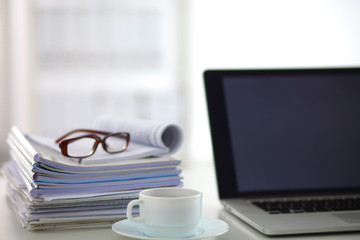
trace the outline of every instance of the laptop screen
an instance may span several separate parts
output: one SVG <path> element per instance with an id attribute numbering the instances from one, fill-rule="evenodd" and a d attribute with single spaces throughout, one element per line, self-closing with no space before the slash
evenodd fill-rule
<path id="1" fill-rule="evenodd" d="M 215 162 L 217 170 L 220 197 L 231 197 L 249 195 L 276 193 L 337 192 L 360 190 L 360 69 L 309 69 L 307 70 L 254 70 L 224 71 L 214 70 L 205 72 L 205 81 Z"/>

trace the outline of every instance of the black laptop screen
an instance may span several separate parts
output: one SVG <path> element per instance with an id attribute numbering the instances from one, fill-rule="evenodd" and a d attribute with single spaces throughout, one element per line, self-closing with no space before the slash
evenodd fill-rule
<path id="1" fill-rule="evenodd" d="M 213 139 L 214 154 L 215 159 L 225 155 L 223 151 L 230 151 L 229 159 L 228 167 L 232 166 L 234 171 L 232 177 L 227 177 L 227 184 L 235 183 L 237 192 L 243 193 L 315 191 L 322 190 L 360 189 L 360 71 L 295 70 L 273 71 L 240 71 L 222 72 L 217 80 L 221 82 L 217 91 L 222 91 L 219 98 L 222 106 L 218 106 L 218 114 L 224 114 L 223 122 L 225 126 L 221 129 L 211 126 L 212 131 L 224 131 L 223 135 L 214 133 L 217 139 Z M 217 151 L 218 144 L 228 143 L 228 147 L 222 147 Z M 210 120 L 210 124 L 215 124 L 214 120 Z M 219 159 L 215 161 L 225 161 Z"/>

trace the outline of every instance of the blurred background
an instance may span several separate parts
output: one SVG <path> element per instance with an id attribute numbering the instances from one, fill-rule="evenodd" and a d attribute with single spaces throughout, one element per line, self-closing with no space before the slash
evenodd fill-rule
<path id="1" fill-rule="evenodd" d="M 95 117 L 103 113 L 124 116 L 142 117 L 178 123 L 182 126 L 185 136 L 184 144 L 177 156 L 185 161 L 211 161 L 212 153 L 202 75 L 206 68 L 264 68 L 360 66 L 360 1 L 356 0 L 270 0 L 49 0 L 0 0 L 0 145 L 1 163 L 7 160 L 6 135 L 12 125 L 17 125 L 23 132 L 56 137 L 71 129 L 81 127 L 91 127 Z"/>

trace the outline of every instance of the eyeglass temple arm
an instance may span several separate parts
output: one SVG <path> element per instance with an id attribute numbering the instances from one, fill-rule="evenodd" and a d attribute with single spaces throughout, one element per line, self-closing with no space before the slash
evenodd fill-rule
<path id="1" fill-rule="evenodd" d="M 66 138 L 68 136 L 74 133 L 79 132 L 85 132 L 99 134 L 108 135 L 112 133 L 109 132 L 101 131 L 86 129 L 76 129 L 67 133 L 61 137 L 55 140 L 57 141 L 54 142 L 58 143 L 62 140 Z M 125 137 L 119 136 L 116 137 L 123 138 Z M 128 138 L 127 136 L 126 140 Z"/>

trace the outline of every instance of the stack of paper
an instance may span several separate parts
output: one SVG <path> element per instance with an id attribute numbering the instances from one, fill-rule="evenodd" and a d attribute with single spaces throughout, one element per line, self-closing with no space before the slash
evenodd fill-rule
<path id="1" fill-rule="evenodd" d="M 30 230 L 57 228 L 72 228 L 102 226 L 108 226 L 119 220 L 126 218 L 126 207 L 129 201 L 138 197 L 139 191 L 149 188 L 175 186 L 182 186 L 181 170 L 179 168 L 181 161 L 170 156 L 178 149 L 182 139 L 181 130 L 175 125 L 163 124 L 141 120 L 123 120 L 121 130 L 130 132 L 131 140 L 127 151 L 115 154 L 109 154 L 98 149 L 93 156 L 80 160 L 63 157 L 54 139 L 25 135 L 17 128 L 13 127 L 7 139 L 10 149 L 11 160 L 4 165 L 3 171 L 8 180 L 8 195 L 16 208 L 24 227 Z M 101 117 L 97 122 L 96 129 L 115 132 L 120 120 Z M 134 216 L 139 209 L 134 208 Z"/>

